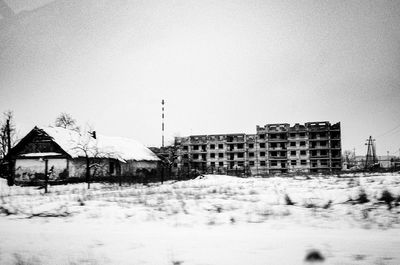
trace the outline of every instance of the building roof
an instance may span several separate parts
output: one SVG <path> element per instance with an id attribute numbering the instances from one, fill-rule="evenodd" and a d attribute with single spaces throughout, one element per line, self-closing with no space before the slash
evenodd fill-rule
<path id="1" fill-rule="evenodd" d="M 158 161 L 159 159 L 152 151 L 136 140 L 126 138 L 105 136 L 97 133 L 95 140 L 89 133 L 84 132 L 84 135 L 76 131 L 59 127 L 35 127 L 40 130 L 41 130 L 49 136 L 68 154 L 73 158 L 85 156 L 85 150 L 90 157 L 104 157 L 117 159 L 123 162 L 128 160 L 143 161 Z"/>

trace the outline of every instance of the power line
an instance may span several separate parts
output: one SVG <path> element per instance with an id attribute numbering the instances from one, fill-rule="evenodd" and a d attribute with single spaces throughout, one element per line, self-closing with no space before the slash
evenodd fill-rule
<path id="1" fill-rule="evenodd" d="M 377 136 L 374 138 L 378 138 L 391 133 L 397 130 L 398 129 L 400 129 L 400 124 L 397 125 L 397 126 Z"/>

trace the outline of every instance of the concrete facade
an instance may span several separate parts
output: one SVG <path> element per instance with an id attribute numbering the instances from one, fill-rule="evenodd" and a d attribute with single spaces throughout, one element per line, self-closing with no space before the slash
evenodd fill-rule
<path id="1" fill-rule="evenodd" d="M 256 127 L 256 134 L 244 134 L 194 135 L 186 137 L 177 137 L 175 141 L 178 146 L 178 156 L 176 165 L 177 169 L 182 171 L 195 169 L 204 172 L 216 172 L 224 173 L 230 170 L 240 170 L 248 174 L 259 175 L 274 173 L 301 172 L 328 172 L 341 170 L 341 132 L 340 123 L 332 124 L 325 122 L 308 122 L 303 125 L 299 124 L 292 126 L 288 124 L 270 124 Z"/>

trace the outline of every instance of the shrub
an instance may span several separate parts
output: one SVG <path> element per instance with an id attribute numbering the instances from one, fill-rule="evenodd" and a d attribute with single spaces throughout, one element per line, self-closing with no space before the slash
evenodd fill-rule
<path id="1" fill-rule="evenodd" d="M 291 199 L 288 194 L 285 194 L 284 200 L 285 198 L 285 204 L 288 205 L 294 205 L 294 203 Z"/>
<path id="2" fill-rule="evenodd" d="M 321 253 L 317 250 L 310 250 L 312 251 L 308 252 L 305 258 L 305 261 L 308 262 L 316 262 L 321 261 L 321 262 L 325 260 L 325 259 Z"/>
<path id="3" fill-rule="evenodd" d="M 308 201 L 304 203 L 304 207 L 307 208 L 317 208 L 317 205 L 315 203 Z"/>
<path id="4" fill-rule="evenodd" d="M 332 205 L 332 200 L 329 200 L 323 207 L 323 209 L 327 209 L 331 207 L 330 206 Z"/>
<path id="5" fill-rule="evenodd" d="M 387 204 L 389 211 L 392 207 L 392 203 L 395 199 L 391 193 L 389 193 L 391 192 L 385 189 L 382 193 L 381 198 L 380 196 L 379 200 L 384 202 Z"/>
<path id="6" fill-rule="evenodd" d="M 359 192 L 358 196 L 354 201 L 357 203 L 361 204 L 368 203 L 369 201 L 368 197 L 364 189 L 361 188 Z"/>

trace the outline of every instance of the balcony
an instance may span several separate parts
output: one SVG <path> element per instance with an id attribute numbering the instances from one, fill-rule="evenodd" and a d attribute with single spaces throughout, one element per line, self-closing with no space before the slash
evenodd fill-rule
<path id="1" fill-rule="evenodd" d="M 311 141 L 328 141 L 329 139 L 329 137 L 327 136 L 322 137 L 318 136 L 319 137 L 309 137 L 308 140 Z"/>
<path id="2" fill-rule="evenodd" d="M 284 156 L 271 156 L 270 154 L 269 159 L 270 160 L 287 160 L 288 159 L 286 155 Z"/>
<path id="3" fill-rule="evenodd" d="M 225 160 L 230 161 L 245 161 L 245 157 L 239 157 L 241 158 L 237 157 L 232 157 L 234 158 L 230 157 L 226 157 L 228 158 Z"/>
<path id="4" fill-rule="evenodd" d="M 285 151 L 289 148 L 286 147 L 269 147 L 270 152 L 271 150 L 276 151 L 281 151 L 279 150 Z"/>
<path id="5" fill-rule="evenodd" d="M 310 150 L 314 149 L 318 150 L 323 149 L 330 149 L 330 147 L 326 145 L 327 146 L 323 146 L 318 145 L 314 146 L 310 146 L 309 148 Z"/>
<path id="6" fill-rule="evenodd" d="M 310 159 L 329 159 L 329 154 L 323 155 L 319 155 L 321 154 L 313 155 L 311 154 L 309 155 Z"/>
<path id="7" fill-rule="evenodd" d="M 226 152 L 229 153 L 242 153 L 246 151 L 246 149 L 242 148 L 240 149 L 227 149 Z"/>
<path id="8" fill-rule="evenodd" d="M 286 138 L 268 138 L 268 141 L 271 142 L 286 142 L 289 140 Z"/>

